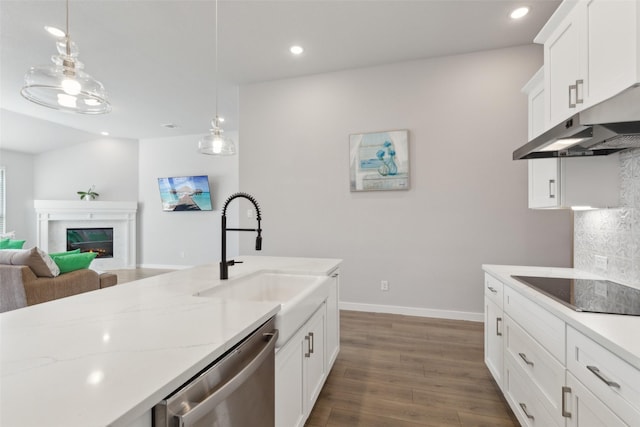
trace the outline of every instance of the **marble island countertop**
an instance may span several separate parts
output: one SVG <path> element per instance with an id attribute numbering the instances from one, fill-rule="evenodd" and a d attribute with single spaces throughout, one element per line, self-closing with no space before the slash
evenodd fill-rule
<path id="1" fill-rule="evenodd" d="M 220 285 L 218 263 L 174 272 L 0 314 L 0 426 L 127 426 L 146 413 L 158 402 L 228 350 L 243 338 L 279 311 L 281 305 L 275 302 L 231 300 L 193 296 L 199 292 Z M 322 275 L 327 275 L 339 265 L 340 260 L 330 259 L 263 257 L 246 256 L 236 258 L 245 262 L 229 268 L 230 280 L 259 271 Z"/>
<path id="2" fill-rule="evenodd" d="M 574 328 L 600 344 L 638 369 L 640 369 L 640 340 L 638 336 L 640 329 L 640 316 L 606 314 L 575 311 L 511 277 L 512 275 L 575 278 L 576 279 L 607 279 L 595 274 L 571 268 L 530 267 L 526 266 L 492 265 L 483 265 L 483 270 L 538 304 Z"/>

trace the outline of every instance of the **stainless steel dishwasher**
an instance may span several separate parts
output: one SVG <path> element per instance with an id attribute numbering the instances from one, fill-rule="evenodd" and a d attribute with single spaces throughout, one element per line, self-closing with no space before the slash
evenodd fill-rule
<path id="1" fill-rule="evenodd" d="M 275 348 L 278 332 L 275 328 L 275 320 L 272 318 L 232 349 L 153 408 L 153 426 L 161 427 L 274 427 L 274 396 Z"/>

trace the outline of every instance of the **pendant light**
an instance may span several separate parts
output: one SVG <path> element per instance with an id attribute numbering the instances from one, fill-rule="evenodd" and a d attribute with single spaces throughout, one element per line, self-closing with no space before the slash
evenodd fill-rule
<path id="1" fill-rule="evenodd" d="M 220 126 L 221 121 L 218 115 L 218 0 L 215 0 L 215 117 L 211 122 L 211 126 L 210 133 L 201 138 L 198 143 L 198 151 L 203 154 L 220 156 L 235 155 L 236 151 L 233 140 L 223 135 L 223 130 Z"/>
<path id="2" fill-rule="evenodd" d="M 56 41 L 58 54 L 51 57 L 53 65 L 32 66 L 25 75 L 21 95 L 28 100 L 40 105 L 54 109 L 86 114 L 101 114 L 111 112 L 111 106 L 107 98 L 104 85 L 83 71 L 84 66 L 78 59 L 78 48 L 71 40 L 69 32 L 69 0 L 66 0 L 66 31 L 63 39 Z"/>

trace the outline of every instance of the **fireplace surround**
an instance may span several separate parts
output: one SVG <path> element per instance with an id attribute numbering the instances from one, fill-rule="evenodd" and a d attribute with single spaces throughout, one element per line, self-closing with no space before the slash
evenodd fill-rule
<path id="1" fill-rule="evenodd" d="M 91 267 L 97 270 L 122 269 L 136 268 L 136 222 L 137 202 L 101 201 L 90 201 L 78 200 L 74 201 L 54 200 L 34 200 L 37 219 L 37 246 L 47 252 L 61 252 L 67 250 L 67 229 L 96 228 L 113 228 L 113 258 L 96 258 L 92 263 Z"/>

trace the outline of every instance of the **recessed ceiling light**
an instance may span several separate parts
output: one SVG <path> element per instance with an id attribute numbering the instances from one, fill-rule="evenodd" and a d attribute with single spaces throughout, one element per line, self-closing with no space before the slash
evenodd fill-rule
<path id="1" fill-rule="evenodd" d="M 521 7 L 516 9 L 511 12 L 510 17 L 513 19 L 520 19 L 527 15 L 529 11 L 529 7 Z"/>
<path id="2" fill-rule="evenodd" d="M 110 135 L 108 134 L 110 133 L 106 131 L 102 131 L 101 134 L 101 135 L 106 136 Z"/>
<path id="3" fill-rule="evenodd" d="M 65 32 L 62 30 L 56 27 L 50 26 L 46 26 L 44 27 L 47 32 L 55 37 L 60 38 L 64 37 L 65 36 Z"/>
<path id="4" fill-rule="evenodd" d="M 295 45 L 290 47 L 290 52 L 295 55 L 299 55 L 303 53 L 304 51 L 304 50 L 301 46 Z"/>

